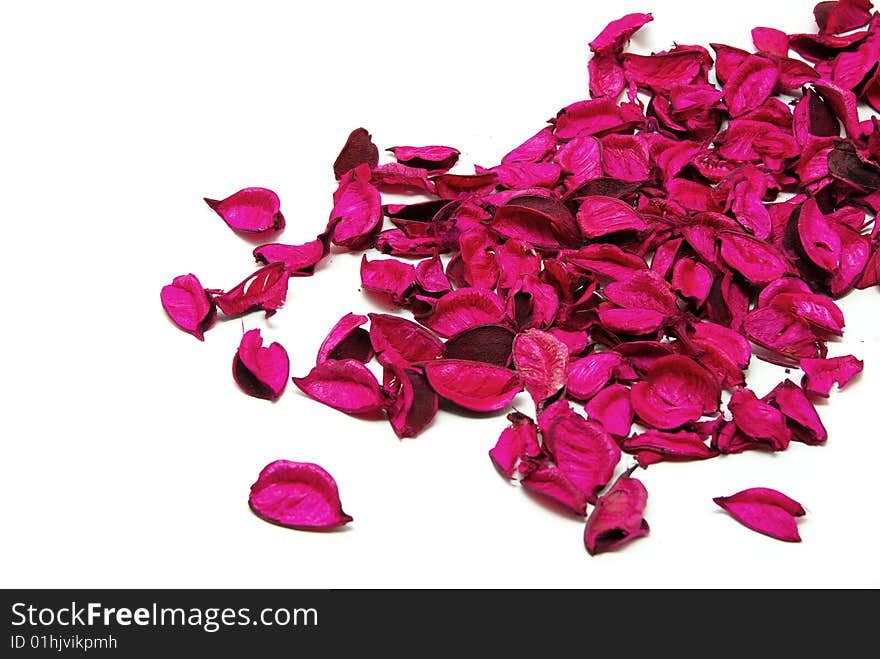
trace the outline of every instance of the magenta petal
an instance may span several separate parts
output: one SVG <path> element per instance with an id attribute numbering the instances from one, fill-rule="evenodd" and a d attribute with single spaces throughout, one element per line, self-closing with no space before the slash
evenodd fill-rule
<path id="1" fill-rule="evenodd" d="M 178 327 L 203 341 L 205 332 L 212 324 L 216 316 L 216 309 L 212 299 L 202 286 L 197 277 L 191 273 L 175 277 L 172 283 L 163 287 L 160 296 L 162 305 L 169 317 Z"/>
<path id="2" fill-rule="evenodd" d="M 727 497 L 714 497 L 713 501 L 746 527 L 774 538 L 790 542 L 800 542 L 800 538 L 795 517 L 806 515 L 805 511 L 799 503 L 778 491 L 768 488 L 751 488 Z"/>
<path id="3" fill-rule="evenodd" d="M 439 257 L 433 257 L 419 262 L 416 266 L 416 277 L 415 282 L 425 293 L 432 294 L 444 294 L 450 291 L 452 286 L 443 269 L 443 264 Z"/>
<path id="4" fill-rule="evenodd" d="M 797 222 L 797 230 L 801 245 L 810 261 L 827 272 L 831 272 L 837 268 L 840 262 L 842 245 L 840 237 L 832 228 L 830 221 L 820 211 L 815 199 L 809 199 L 802 207 Z"/>
<path id="5" fill-rule="evenodd" d="M 371 136 L 367 130 L 361 127 L 356 129 L 351 132 L 345 144 L 336 159 L 333 166 L 335 177 L 338 180 L 349 171 L 362 164 L 367 164 L 370 168 L 374 168 L 378 165 L 379 157 L 378 149 L 372 141 Z"/>
<path id="6" fill-rule="evenodd" d="M 323 234 L 314 240 L 298 245 L 290 245 L 278 243 L 271 243 L 258 246 L 253 250 L 253 255 L 257 261 L 266 265 L 276 262 L 283 262 L 286 271 L 292 276 L 309 276 L 313 274 L 316 266 L 329 252 L 329 242 L 327 234 Z"/>
<path id="7" fill-rule="evenodd" d="M 733 118 L 759 107 L 769 96 L 773 91 L 778 79 L 778 67 L 770 60 L 761 56 L 748 56 L 737 68 L 726 82 L 724 86 L 725 102 Z"/>
<path id="8" fill-rule="evenodd" d="M 693 259 L 687 258 L 682 258 L 674 264 L 672 279 L 672 286 L 684 296 L 693 300 L 700 307 L 709 296 L 714 280 L 711 270 L 703 264 Z"/>
<path id="9" fill-rule="evenodd" d="M 249 498 L 249 504 L 254 513 L 265 520 L 286 527 L 303 530 L 321 530 L 334 528 L 351 522 L 352 518 L 342 510 L 336 482 L 328 472 L 317 464 L 278 460 L 264 467 L 257 480 L 252 486 Z"/>
<path id="10" fill-rule="evenodd" d="M 772 246 L 758 239 L 743 233 L 724 231 L 719 233 L 719 237 L 721 245 L 720 252 L 722 258 L 726 264 L 741 274 L 751 283 L 757 285 L 765 285 L 783 276 L 789 269 L 783 256 Z"/>
<path id="11" fill-rule="evenodd" d="M 343 175 L 338 187 L 333 196 L 334 202 L 328 226 L 332 227 L 331 232 L 333 244 L 353 250 L 365 249 L 373 243 L 376 235 L 381 228 L 383 218 L 380 193 L 370 182 L 371 174 L 369 166 L 362 164 Z"/>
<path id="12" fill-rule="evenodd" d="M 426 361 L 437 358 L 443 354 L 444 345 L 435 335 L 420 325 L 405 318 L 386 314 L 371 313 L 369 316 L 371 323 L 369 332 L 370 340 L 375 351 L 380 353 L 390 350 L 397 352 L 404 360 L 410 363 Z"/>
<path id="13" fill-rule="evenodd" d="M 526 389 L 535 401 L 536 405 L 557 393 L 565 385 L 568 362 L 568 351 L 565 345 L 549 333 L 535 329 L 530 329 L 516 336 L 513 343 L 513 357 L 515 366 L 524 383 Z"/>
<path id="14" fill-rule="evenodd" d="M 572 481 L 564 471 L 558 467 L 552 466 L 542 466 L 528 472 L 520 482 L 526 489 L 554 500 L 561 504 L 576 514 L 582 516 L 586 515 L 587 499 L 583 491 L 576 485 Z"/>
<path id="15" fill-rule="evenodd" d="M 557 142 L 551 127 L 545 127 L 522 144 L 505 155 L 502 159 L 502 164 L 510 164 L 518 162 L 540 162 L 555 151 Z"/>
<path id="16" fill-rule="evenodd" d="M 824 397 L 828 397 L 835 383 L 842 388 L 856 375 L 862 371 L 864 363 L 851 355 L 824 359 L 804 358 L 800 360 L 800 367 L 804 372 L 802 386 L 807 393 Z"/>
<path id="17" fill-rule="evenodd" d="M 365 253 L 362 258 L 360 271 L 362 287 L 368 291 L 389 296 L 392 301 L 398 304 L 404 302 L 405 295 L 415 281 L 415 268 L 411 264 L 393 259 L 383 259 L 368 261 Z"/>
<path id="18" fill-rule="evenodd" d="M 623 362 L 623 358 L 616 352 L 595 353 L 574 361 L 569 364 L 567 376 L 567 393 L 572 397 L 579 400 L 589 400 L 607 385 L 612 378 L 615 371 Z"/>
<path id="19" fill-rule="evenodd" d="M 214 300 L 221 311 L 227 316 L 235 316 L 255 310 L 265 310 L 267 318 L 283 305 L 287 292 L 289 277 L 282 262 L 275 262 L 261 268 L 250 275 L 232 289 L 217 296 Z"/>
<path id="20" fill-rule="evenodd" d="M 482 362 L 454 359 L 436 359 L 422 365 L 430 384 L 440 396 L 466 409 L 481 412 L 495 411 L 505 407 L 510 403 L 523 386 L 517 374 L 511 370 Z"/>
<path id="21" fill-rule="evenodd" d="M 368 332 L 360 327 L 368 321 L 366 316 L 348 313 L 337 322 L 320 346 L 315 364 L 319 364 L 328 360 L 355 359 L 361 362 L 367 362 L 373 357 L 373 350 Z"/>
<path id="22" fill-rule="evenodd" d="M 503 307 L 500 298 L 493 292 L 482 289 L 473 289 L 466 288 L 453 291 L 441 297 L 430 314 L 423 318 L 418 318 L 421 322 L 441 336 L 446 337 L 454 336 L 462 331 L 479 325 L 496 323 L 503 318 Z"/>
<path id="23" fill-rule="evenodd" d="M 708 446 L 700 435 L 690 431 L 667 432 L 650 429 L 642 433 L 633 435 L 625 440 L 622 445 L 623 450 L 629 453 L 635 453 L 641 465 L 646 466 L 646 461 L 652 464 L 661 461 L 682 461 L 701 460 L 711 458 L 719 454 L 718 450 Z"/>
<path id="24" fill-rule="evenodd" d="M 609 197 L 593 196 L 582 199 L 577 215 L 577 222 L 583 236 L 589 239 L 621 231 L 643 231 L 647 226 L 639 214 L 628 205 L 620 200 Z"/>
<path id="25" fill-rule="evenodd" d="M 786 422 L 786 418 L 780 410 L 758 399 L 750 389 L 739 389 L 733 393 L 728 404 L 734 422 L 741 432 L 753 439 L 767 442 L 773 450 L 783 450 L 788 447 L 791 437 L 791 432 Z"/>
<path id="26" fill-rule="evenodd" d="M 584 540 L 587 551 L 592 555 L 616 549 L 632 540 L 647 535 L 649 531 L 649 525 L 643 517 L 648 495 L 645 487 L 639 480 L 631 477 L 631 470 L 622 474 L 607 492 L 600 497 L 586 524 Z"/>
<path id="27" fill-rule="evenodd" d="M 522 458 L 538 456 L 540 449 L 538 444 L 537 427 L 532 419 L 518 412 L 511 412 L 507 417 L 511 424 L 502 432 L 493 448 L 488 453 L 499 472 L 508 478 L 512 478 L 517 464 Z"/>
<path id="28" fill-rule="evenodd" d="M 651 310 L 665 315 L 672 316 L 678 312 L 677 297 L 667 281 L 652 271 L 648 270 L 640 270 L 631 274 L 626 280 L 609 283 L 603 291 L 607 299 L 619 306 L 626 308 Z"/>
<path id="29" fill-rule="evenodd" d="M 376 412 L 384 407 L 386 401 L 382 393 L 378 382 L 372 372 L 361 362 L 354 359 L 328 360 L 314 367 L 305 378 L 292 378 L 293 382 L 308 396 L 326 405 L 348 414 L 368 414 Z"/>
<path id="30" fill-rule="evenodd" d="M 586 419 L 571 410 L 570 412 L 561 414 L 552 421 L 548 430 L 544 431 L 544 441 L 550 450 L 557 465 L 586 496 L 588 502 L 594 503 L 599 493 L 609 481 L 621 456 L 621 451 L 618 445 L 600 425 Z"/>
<path id="31" fill-rule="evenodd" d="M 776 406 L 788 419 L 792 428 L 792 439 L 812 445 L 824 443 L 827 439 L 827 432 L 813 404 L 809 399 L 803 389 L 787 378 L 765 397 L 766 401 Z"/>
<path id="32" fill-rule="evenodd" d="M 280 202 L 277 195 L 272 190 L 256 187 L 243 189 L 220 201 L 206 198 L 205 201 L 226 223 L 232 230 L 243 233 L 263 233 L 282 230 L 285 225 L 285 220 L 280 211 Z"/>
<path id="33" fill-rule="evenodd" d="M 289 360 L 286 350 L 276 341 L 264 348 L 259 328 L 244 333 L 233 362 L 233 377 L 243 391 L 251 396 L 276 401 L 284 391 L 289 375 Z"/>
<path id="34" fill-rule="evenodd" d="M 634 33 L 654 18 L 650 13 L 631 13 L 610 22 L 603 29 L 589 44 L 590 48 L 593 52 L 621 52 Z"/>
<path id="35" fill-rule="evenodd" d="M 600 391 L 585 404 L 584 408 L 590 420 L 596 421 L 609 433 L 615 437 L 626 437 L 630 432 L 634 417 L 634 412 L 631 404 L 629 387 L 615 382 Z"/>

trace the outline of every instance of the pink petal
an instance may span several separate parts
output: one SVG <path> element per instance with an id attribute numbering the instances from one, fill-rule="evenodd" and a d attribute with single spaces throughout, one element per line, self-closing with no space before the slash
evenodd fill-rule
<path id="1" fill-rule="evenodd" d="M 425 293 L 432 294 L 444 294 L 450 291 L 452 287 L 450 282 L 443 269 L 443 264 L 439 257 L 433 257 L 419 262 L 416 266 L 416 283 Z"/>
<path id="2" fill-rule="evenodd" d="M 380 353 L 391 350 L 397 352 L 406 362 L 415 363 L 435 359 L 443 354 L 444 345 L 435 335 L 420 325 L 405 318 L 386 314 L 370 313 L 369 317 L 371 322 L 369 333 L 370 340 L 375 351 Z"/>
<path id="3" fill-rule="evenodd" d="M 757 56 L 749 56 L 736 69 L 724 85 L 725 102 L 732 117 L 736 117 L 760 106 L 769 96 L 773 91 L 778 79 L 778 68 L 774 63 L 765 57 Z"/>
<path id="4" fill-rule="evenodd" d="M 615 437 L 624 437 L 629 434 L 634 418 L 634 412 L 631 404 L 629 387 L 616 383 L 608 386 L 601 390 L 585 404 L 584 409 L 590 420 L 596 421 L 609 433 Z"/>
<path id="5" fill-rule="evenodd" d="M 558 416 L 544 433 L 544 441 L 551 451 L 557 465 L 586 496 L 588 502 L 595 503 L 599 492 L 610 480 L 621 455 L 621 450 L 608 433 L 597 423 L 589 421 L 572 411 Z"/>
<path id="6" fill-rule="evenodd" d="M 609 283 L 603 291 L 607 299 L 622 307 L 633 309 L 640 309 L 651 310 L 666 315 L 672 316 L 678 313 L 677 297 L 668 282 L 650 270 L 633 272 L 626 280 Z"/>
<path id="7" fill-rule="evenodd" d="M 871 18 L 872 4 L 870 0 L 838 0 L 840 1 L 820 2 L 814 7 L 814 16 L 822 33 L 839 33 L 846 32 L 865 25 Z"/>
<path id="8" fill-rule="evenodd" d="M 444 199 L 453 199 L 492 192 L 498 184 L 499 179 L 497 174 L 493 172 L 486 173 L 473 175 L 441 174 L 434 179 L 438 196 Z"/>
<path id="9" fill-rule="evenodd" d="M 481 289 L 458 289 L 447 294 L 440 298 L 432 312 L 424 318 L 419 318 L 425 325 L 441 336 L 446 337 L 453 336 L 464 330 L 478 325 L 496 323 L 503 318 L 503 307 L 500 298 L 493 292 Z"/>
<path id="10" fill-rule="evenodd" d="M 707 446 L 704 440 L 699 434 L 687 431 L 667 432 L 651 429 L 642 433 L 634 435 L 623 441 L 622 448 L 626 452 L 635 454 L 642 467 L 661 461 L 687 461 L 708 459 L 719 455 L 718 449 Z"/>
<path id="11" fill-rule="evenodd" d="M 797 230 L 801 245 L 810 261 L 824 270 L 831 272 L 839 266 L 841 255 L 842 244 L 839 235 L 833 230 L 830 222 L 820 211 L 815 199 L 808 199 L 802 207 L 797 219 Z"/>
<path id="12" fill-rule="evenodd" d="M 243 391 L 251 396 L 276 401 L 284 391 L 289 375 L 289 359 L 286 351 L 281 344 L 274 342 L 269 347 L 263 347 L 263 341 L 258 328 L 244 333 L 233 362 L 233 377 Z"/>
<path id="13" fill-rule="evenodd" d="M 465 409 L 481 412 L 495 411 L 506 407 L 522 388 L 522 383 L 516 373 L 508 369 L 481 362 L 455 359 L 436 359 L 422 365 L 430 384 L 437 394 Z"/>
<path id="14" fill-rule="evenodd" d="M 582 234 L 586 238 L 593 238 L 621 231 L 642 231 L 646 229 L 646 224 L 636 211 L 622 201 L 608 197 L 592 196 L 583 200 L 577 214 L 578 225 Z"/>
<path id="15" fill-rule="evenodd" d="M 783 276 L 789 269 L 783 256 L 772 246 L 758 239 L 743 233 L 737 233 L 723 230 L 719 235 L 721 245 L 720 252 L 722 258 L 728 266 L 740 273 L 751 283 L 757 285 L 765 285 Z"/>
<path id="16" fill-rule="evenodd" d="M 623 362 L 622 356 L 615 352 L 603 352 L 592 354 L 574 361 L 569 364 L 567 376 L 567 393 L 574 398 L 580 400 L 589 400 L 607 385 L 612 378 L 615 371 Z"/>
<path id="17" fill-rule="evenodd" d="M 807 358 L 800 359 L 800 367 L 804 372 L 802 386 L 807 393 L 824 397 L 828 397 L 835 383 L 841 389 L 855 376 L 862 371 L 864 363 L 851 355 L 825 359 Z"/>
<path id="18" fill-rule="evenodd" d="M 636 31 L 654 19 L 650 13 L 631 13 L 608 23 L 598 36 L 589 43 L 590 49 L 594 52 L 621 52 Z"/>
<path id="19" fill-rule="evenodd" d="M 415 269 L 411 264 L 392 259 L 385 259 L 368 261 L 365 253 L 362 258 L 360 271 L 361 277 L 361 285 L 365 290 L 382 295 L 387 295 L 395 303 L 400 304 L 404 302 L 406 294 L 415 281 Z"/>
<path id="20" fill-rule="evenodd" d="M 792 439 L 812 445 L 824 443 L 827 439 L 827 432 L 813 404 L 802 389 L 792 381 L 786 379 L 778 385 L 763 400 L 776 406 L 786 417 L 792 430 Z"/>
<path id="21" fill-rule="evenodd" d="M 361 362 L 367 362 L 373 357 L 373 348 L 370 341 L 370 334 L 359 326 L 367 322 L 367 317 L 362 315 L 348 313 L 339 320 L 322 343 L 318 351 L 316 365 L 329 360 L 355 359 Z"/>
<path id="22" fill-rule="evenodd" d="M 255 310 L 265 310 L 267 318 L 272 315 L 284 304 L 287 292 L 289 277 L 282 262 L 274 262 L 261 268 L 250 275 L 232 289 L 217 296 L 214 300 L 218 308 L 227 316 L 236 316 Z"/>
<path id="23" fill-rule="evenodd" d="M 566 373 L 568 362 L 568 350 L 564 344 L 547 332 L 535 329 L 530 329 L 516 336 L 513 343 L 513 355 L 514 363 L 526 389 L 535 401 L 536 405 L 557 393 L 566 384 Z"/>
<path id="24" fill-rule="evenodd" d="M 342 176 L 334 196 L 334 204 L 330 217 L 329 226 L 333 227 L 331 231 L 333 244 L 353 250 L 360 250 L 371 246 L 382 225 L 382 210 L 380 194 L 370 182 L 371 175 L 369 166 L 363 163 Z"/>
<path id="25" fill-rule="evenodd" d="M 371 141 L 371 136 L 365 128 L 358 128 L 352 131 L 333 165 L 334 175 L 337 180 L 341 179 L 346 173 L 360 165 L 365 164 L 372 169 L 378 165 L 379 157 L 378 147 Z"/>
<path id="26" fill-rule="evenodd" d="M 309 276 L 313 274 L 317 265 L 329 252 L 329 234 L 325 233 L 313 240 L 299 245 L 289 245 L 278 243 L 272 243 L 261 245 L 254 249 L 253 256 L 257 261 L 266 265 L 279 261 L 283 262 L 285 269 L 290 276 Z"/>
<path id="27" fill-rule="evenodd" d="M 791 433 L 787 425 L 785 417 L 780 410 L 758 399 L 750 389 L 739 389 L 732 394 L 728 407 L 733 417 L 733 421 L 742 433 L 753 439 L 767 442 L 773 450 L 783 450 L 788 447 L 791 437 Z"/>
<path id="28" fill-rule="evenodd" d="M 584 540 L 587 551 L 592 555 L 617 549 L 630 541 L 649 534 L 649 526 L 643 515 L 647 500 L 647 490 L 639 480 L 631 477 L 631 470 L 622 474 L 607 492 L 600 497 L 586 524 Z"/>
<path id="29" fill-rule="evenodd" d="M 323 530 L 345 525 L 353 519 L 341 509 L 337 485 L 332 476 L 320 466 L 310 463 L 277 460 L 264 467 L 257 480 L 252 486 L 249 498 L 249 504 L 254 513 L 266 521 L 286 527 L 303 530 Z"/>
<path id="30" fill-rule="evenodd" d="M 776 55 L 782 57 L 786 57 L 789 50 L 789 43 L 788 36 L 783 32 L 774 28 L 760 27 L 755 27 L 751 32 L 754 45 L 759 52 Z"/>
<path id="31" fill-rule="evenodd" d="M 525 477 L 521 480 L 521 484 L 528 490 L 558 502 L 576 514 L 583 517 L 586 513 L 587 499 L 583 491 L 576 485 L 572 481 L 561 468 L 553 466 L 541 466 L 528 472 Z"/>
<path id="32" fill-rule="evenodd" d="M 693 300 L 697 306 L 702 306 L 708 297 L 712 287 L 714 279 L 711 270 L 706 266 L 695 260 L 687 258 L 677 260 L 673 269 L 672 286 L 684 296 Z"/>
<path id="33" fill-rule="evenodd" d="M 258 234 L 282 230 L 285 226 L 285 220 L 280 211 L 280 202 L 277 195 L 272 190 L 256 187 L 242 189 L 221 201 L 205 198 L 205 202 L 223 219 L 230 228 L 237 232 Z"/>
<path id="34" fill-rule="evenodd" d="M 203 287 L 196 276 L 192 274 L 176 276 L 171 283 L 162 288 L 160 296 L 162 305 L 171 320 L 181 329 L 191 334 L 200 340 L 204 341 L 204 333 L 214 322 L 216 315 L 216 310 L 213 300 Z"/>
<path id="35" fill-rule="evenodd" d="M 517 464 L 523 458 L 536 456 L 541 452 L 538 444 L 537 427 L 532 419 L 518 412 L 511 412 L 507 417 L 511 424 L 502 432 L 493 448 L 488 453 L 499 472 L 508 478 L 512 478 Z"/>
<path id="36" fill-rule="evenodd" d="M 354 359 L 328 360 L 314 367 L 305 378 L 292 378 L 293 382 L 308 396 L 337 410 L 353 415 L 374 413 L 383 408 L 386 402 L 378 382 L 372 372 L 361 362 Z"/>
<path id="37" fill-rule="evenodd" d="M 725 510 L 738 521 L 750 529 L 777 539 L 790 542 L 800 542 L 800 538 L 795 517 L 806 515 L 805 511 L 799 503 L 778 491 L 768 488 L 751 488 L 727 497 L 716 497 L 712 500 Z"/>

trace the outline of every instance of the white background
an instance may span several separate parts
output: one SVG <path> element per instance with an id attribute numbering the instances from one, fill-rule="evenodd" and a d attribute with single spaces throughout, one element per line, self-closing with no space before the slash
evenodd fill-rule
<path id="1" fill-rule="evenodd" d="M 587 44 L 608 21 L 630 11 L 654 11 L 655 20 L 634 39 L 630 51 L 646 53 L 679 44 L 722 42 L 750 49 L 750 28 L 762 24 L 794 32 L 813 29 L 810 2 L 447 2 L 303 3 L 278 2 L 6 3 L 0 11 L 2 212 L 3 336 L 0 585 L 15 587 L 878 587 L 877 424 L 880 363 L 876 289 L 852 294 L 841 303 L 847 318 L 846 339 L 830 345 L 831 355 L 854 353 L 867 363 L 863 376 L 819 408 L 831 438 L 823 448 L 797 444 L 782 454 L 750 453 L 694 463 L 657 465 L 637 474 L 648 487 L 651 534 L 616 553 L 590 557 L 582 545 L 583 521 L 554 512 L 499 477 L 486 455 L 506 423 L 503 414 L 469 419 L 443 412 L 421 437 L 400 442 L 385 422 L 362 422 L 309 400 L 291 384 L 276 405 L 241 394 L 231 378 L 231 362 L 244 326 L 284 344 L 291 355 L 293 376 L 307 374 L 326 331 L 345 313 L 377 310 L 359 291 L 358 255 L 335 253 L 313 278 L 292 279 L 286 305 L 268 322 L 261 313 L 217 324 L 201 343 L 172 326 L 159 304 L 159 290 L 176 275 L 193 271 L 207 287 L 230 288 L 253 270 L 252 244 L 233 234 L 202 200 L 256 185 L 276 190 L 289 225 L 280 240 L 294 244 L 313 238 L 325 226 L 335 185 L 331 165 L 350 130 L 364 125 L 381 149 L 400 144 L 447 144 L 461 149 L 460 173 L 477 164 L 490 167 L 566 104 L 586 97 Z M 262 466 L 278 458 L 320 463 L 337 478 L 344 508 L 356 520 L 339 533 L 303 533 L 267 524 L 249 513 L 247 493 Z M 802 502 L 809 512 L 799 525 L 803 543 L 789 545 L 746 530 L 714 505 L 711 498 L 754 486 L 775 487 Z M 782 369 L 753 360 L 748 381 L 761 396 L 784 376 Z M 524 395 L 514 401 L 525 411 L 531 406 Z"/>

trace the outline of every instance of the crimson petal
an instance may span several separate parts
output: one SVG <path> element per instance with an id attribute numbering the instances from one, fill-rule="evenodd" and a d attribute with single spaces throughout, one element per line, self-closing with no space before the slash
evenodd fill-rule
<path id="1" fill-rule="evenodd" d="M 284 391 L 289 375 L 289 359 L 286 351 L 281 344 L 274 342 L 267 347 L 263 347 L 263 341 L 259 329 L 254 329 L 244 333 L 233 361 L 233 377 L 243 391 L 251 396 L 276 401 Z"/>
<path id="2" fill-rule="evenodd" d="M 728 497 L 716 497 L 712 500 L 738 521 L 750 529 L 777 539 L 790 542 L 797 542 L 801 540 L 797 527 L 796 517 L 805 515 L 805 511 L 801 504 L 778 491 L 768 488 L 749 488 Z"/>

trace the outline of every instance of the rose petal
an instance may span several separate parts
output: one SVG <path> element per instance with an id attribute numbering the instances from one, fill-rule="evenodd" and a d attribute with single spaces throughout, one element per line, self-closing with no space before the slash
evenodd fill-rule
<path id="1" fill-rule="evenodd" d="M 281 344 L 274 342 L 267 347 L 263 347 L 263 341 L 259 329 L 254 329 L 244 333 L 233 362 L 233 377 L 241 389 L 251 396 L 276 401 L 284 391 L 289 375 L 289 359 L 286 351 Z"/>
<path id="2" fill-rule="evenodd" d="M 536 405 L 557 393 L 566 384 L 566 374 L 568 363 L 568 351 L 565 345 L 549 333 L 532 328 L 516 336 L 513 343 L 513 355 L 514 363 L 526 389 L 535 401 Z"/>
<path id="3" fill-rule="evenodd" d="M 355 359 L 361 362 L 367 362 L 373 357 L 373 348 L 370 341 L 370 334 L 359 326 L 367 322 L 367 317 L 362 315 L 348 313 L 339 320 L 329 333 L 319 348 L 316 363 L 319 364 L 328 360 Z"/>
<path id="4" fill-rule="evenodd" d="M 600 497 L 586 524 L 584 540 L 587 551 L 592 555 L 617 549 L 630 541 L 649 534 L 649 526 L 643 515 L 647 500 L 647 490 L 639 480 L 631 477 L 631 470 L 622 474 L 607 492 Z"/>
<path id="5" fill-rule="evenodd" d="M 801 385 L 807 393 L 824 397 L 828 397 L 835 383 L 841 389 L 856 375 L 862 371 L 864 363 L 851 355 L 824 359 L 804 358 L 800 359 L 800 367 L 804 372 Z"/>
<path id="6" fill-rule="evenodd" d="M 196 276 L 192 273 L 175 277 L 171 283 L 162 288 L 160 296 L 162 305 L 171 320 L 181 329 L 191 334 L 200 340 L 204 341 L 204 333 L 213 323 L 216 317 L 216 310 L 213 299 L 203 287 Z"/>
<path id="7" fill-rule="evenodd" d="M 292 378 L 293 382 L 308 396 L 337 410 L 353 415 L 374 413 L 383 408 L 386 402 L 377 380 L 370 370 L 361 362 L 354 359 L 329 360 L 316 365 L 305 378 Z"/>
<path id="8" fill-rule="evenodd" d="M 768 488 L 751 488 L 726 497 L 714 497 L 713 501 L 746 527 L 774 538 L 790 542 L 800 542 L 800 538 L 795 517 L 806 515 L 805 511 L 799 503 L 778 491 Z"/>
<path id="9" fill-rule="evenodd" d="M 344 174 L 362 164 L 366 164 L 372 169 L 378 165 L 379 157 L 378 147 L 372 142 L 371 136 L 367 130 L 361 127 L 352 131 L 333 165 L 334 175 L 337 180 L 341 179 Z"/>
<path id="10" fill-rule="evenodd" d="M 444 358 L 430 361 L 422 365 L 431 387 L 442 397 L 466 409 L 481 412 L 495 411 L 506 407 L 523 387 L 522 382 L 515 372 L 483 362 Z"/>
<path id="11" fill-rule="evenodd" d="M 259 234 L 282 230 L 285 226 L 285 220 L 280 211 L 280 202 L 278 196 L 271 190 L 258 187 L 252 187 L 243 189 L 222 200 L 204 199 L 208 206 L 218 214 L 230 228 L 237 232 Z"/>
<path id="12" fill-rule="evenodd" d="M 347 524 L 353 519 L 342 510 L 336 483 L 332 476 L 317 464 L 282 460 L 277 460 L 264 467 L 250 491 L 249 504 L 254 513 L 266 521 L 290 528 L 305 530 L 326 530 Z"/>

